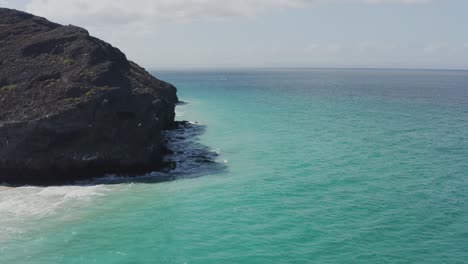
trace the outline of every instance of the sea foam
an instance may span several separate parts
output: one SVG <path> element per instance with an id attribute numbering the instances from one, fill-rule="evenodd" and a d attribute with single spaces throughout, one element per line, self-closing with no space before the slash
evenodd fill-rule
<path id="1" fill-rule="evenodd" d="M 0 187 L 0 241 L 11 239 L 25 233 L 33 227 L 34 223 L 42 219 L 53 215 L 65 209 L 71 205 L 75 206 L 78 202 L 85 201 L 89 201 L 92 197 L 105 195 L 111 188 L 112 186 L 100 185 L 94 186 L 73 186 L 51 187 L 34 187 L 30 186 L 13 188 L 4 186 Z"/>

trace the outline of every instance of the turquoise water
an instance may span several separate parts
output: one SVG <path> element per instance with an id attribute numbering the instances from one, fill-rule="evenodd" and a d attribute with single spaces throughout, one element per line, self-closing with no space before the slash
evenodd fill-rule
<path id="1" fill-rule="evenodd" d="M 219 153 L 217 161 L 222 167 L 207 166 L 188 178 L 157 184 L 133 183 L 40 188 L 36 187 L 10 188 L 0 186 L 0 263 L 332 263 L 468 263 L 468 72 L 458 71 L 336 70 L 297 70 L 279 70 L 158 72 L 157 76 L 178 85 L 180 98 L 189 103 L 178 107 L 178 119 L 196 121 L 207 130 L 198 137 L 198 142 Z"/>

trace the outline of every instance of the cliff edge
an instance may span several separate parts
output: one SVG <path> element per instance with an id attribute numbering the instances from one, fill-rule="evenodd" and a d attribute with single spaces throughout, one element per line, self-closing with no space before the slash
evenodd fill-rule
<path id="1" fill-rule="evenodd" d="M 123 174 L 142 173 L 161 169 L 163 150 L 161 131 L 174 125 L 174 108 L 178 100 L 175 87 L 152 76 L 142 68 L 127 59 L 121 51 L 107 43 L 91 36 L 85 29 L 74 26 L 63 26 L 30 14 L 0 7 L 0 183 L 48 184 L 95 177 L 110 173 Z"/>

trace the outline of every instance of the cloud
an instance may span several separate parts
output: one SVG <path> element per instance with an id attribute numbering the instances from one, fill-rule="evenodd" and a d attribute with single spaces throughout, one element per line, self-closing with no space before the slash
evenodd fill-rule
<path id="1" fill-rule="evenodd" d="M 395 3 L 412 4 L 427 3 L 431 1 L 432 0 L 366 0 L 361 2 L 374 3 L 376 4 L 381 3 Z M 356 0 L 357 1 L 349 1 L 352 2 L 360 2 Z M 337 1 L 336 1 L 334 2 L 339 2 Z"/>
<path id="2" fill-rule="evenodd" d="M 25 3 L 30 1 L 26 0 L 0 0 L 0 7 L 6 7 L 16 9 L 24 9 Z"/>
<path id="3" fill-rule="evenodd" d="M 27 11 L 50 18 L 59 22 L 81 24 L 88 25 L 123 24 L 164 20 L 179 21 L 183 21 L 208 18 L 245 17 L 250 17 L 269 10 L 277 8 L 293 8 L 304 7 L 312 4 L 341 3 L 358 3 L 377 4 L 388 3 L 411 4 L 424 3 L 430 0 L 238 0 L 234 1 L 226 0 L 134 0 L 130 1 L 120 0 L 30 0 L 26 7 Z M 2 3 L 6 0 L 0 0 Z"/>
<path id="4" fill-rule="evenodd" d="M 426 45 L 423 49 L 423 52 L 426 53 L 437 53 L 440 49 L 440 47 L 434 44 L 428 44 L 430 45 Z"/>
<path id="5" fill-rule="evenodd" d="M 360 52 L 367 52 L 372 49 L 374 48 L 374 44 L 370 43 L 371 42 L 363 41 L 365 42 L 361 42 L 357 44 L 357 50 Z"/>
<path id="6" fill-rule="evenodd" d="M 394 35 L 403 48 L 407 40 L 398 38 L 399 23 L 394 31 L 377 33 L 375 35 L 363 36 L 361 41 L 355 37 L 368 31 L 350 27 L 335 29 L 334 25 L 328 26 L 326 21 L 316 21 L 318 27 L 313 27 L 301 19 L 297 21 L 282 21 L 296 14 L 284 10 L 309 8 L 321 14 L 320 6 L 327 5 L 337 7 L 366 6 L 361 15 L 374 14 L 373 6 L 402 5 L 414 5 L 422 7 L 428 0 L 131 0 L 9 0 L 9 3 L 23 1 L 27 11 L 63 24 L 72 24 L 84 27 L 94 36 L 101 38 L 122 50 L 128 58 L 147 68 L 176 67 L 187 65 L 210 66 L 214 65 L 237 66 L 267 65 L 272 66 L 292 66 L 296 65 L 317 66 L 329 66 L 355 63 L 361 65 L 366 62 L 384 65 L 384 59 L 390 57 L 390 61 L 396 61 L 400 56 L 405 58 L 418 52 L 407 51 L 396 45 L 378 41 L 381 36 L 388 40 L 387 34 Z M 322 11 L 334 21 L 354 21 L 341 14 L 330 13 L 331 9 L 326 8 Z M 276 15 L 267 19 L 252 19 L 269 13 Z M 416 51 L 420 52 L 424 47 L 418 46 Z M 375 12 L 380 12 L 381 8 L 376 8 Z M 271 18 L 276 20 L 271 25 Z M 199 23 L 183 23 L 194 21 Z M 300 12 L 306 18 L 307 14 Z M 347 33 L 342 30 L 352 30 Z M 348 34 L 352 40 L 347 39 Z M 351 17 L 355 15 L 352 11 Z"/>
<path id="7" fill-rule="evenodd" d="M 332 53 L 337 53 L 343 50 L 344 49 L 343 45 L 335 43 L 334 44 L 330 44 L 326 47 L 326 51 Z"/>
<path id="8" fill-rule="evenodd" d="M 308 45 L 307 45 L 304 50 L 305 52 L 309 53 L 317 51 L 320 47 L 321 49 L 321 45 L 316 43 L 312 43 Z"/>

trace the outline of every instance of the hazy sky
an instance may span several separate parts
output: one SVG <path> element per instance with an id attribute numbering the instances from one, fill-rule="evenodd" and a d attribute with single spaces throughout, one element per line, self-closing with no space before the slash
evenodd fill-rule
<path id="1" fill-rule="evenodd" d="M 231 0 L 25 0 L 0 0 L 0 6 L 24 10 L 63 24 L 73 24 L 87 28 L 91 34 L 103 39 L 118 47 L 131 59 L 150 69 L 189 67 L 241 67 L 245 66 L 292 67 L 346 67 L 423 68 L 459 68 L 468 69 L 468 0 Z"/>

